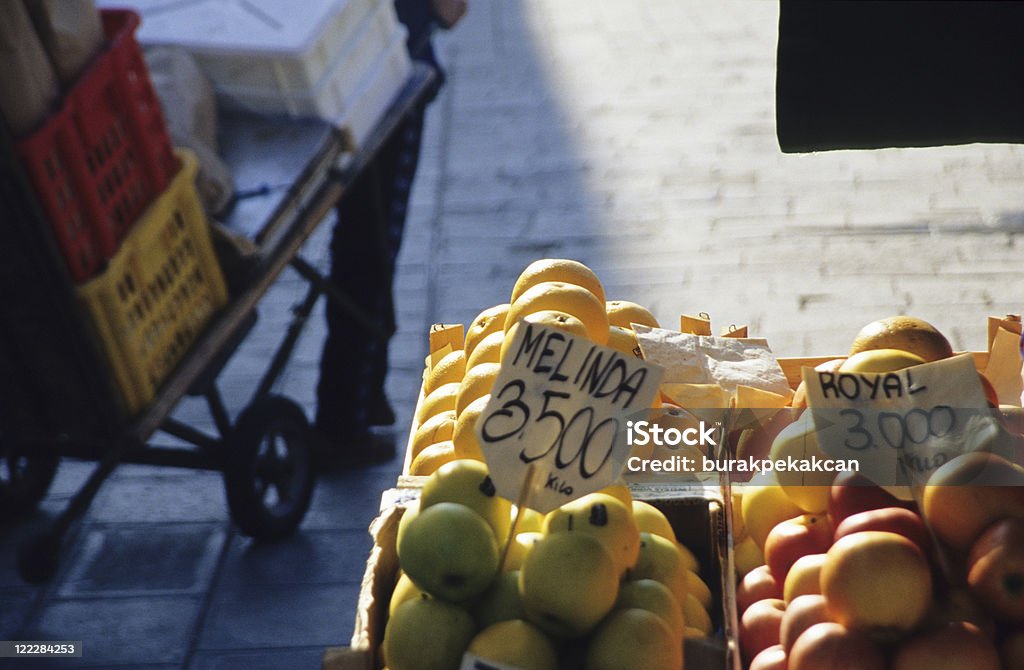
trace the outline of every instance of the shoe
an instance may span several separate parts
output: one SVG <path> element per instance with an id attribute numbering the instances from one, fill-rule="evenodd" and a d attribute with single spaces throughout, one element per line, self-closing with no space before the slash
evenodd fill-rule
<path id="1" fill-rule="evenodd" d="M 390 426 L 395 424 L 396 420 L 396 416 L 386 397 L 382 394 L 379 398 L 375 400 L 369 409 L 368 423 L 373 426 Z"/>
<path id="2" fill-rule="evenodd" d="M 368 430 L 360 431 L 337 437 L 315 427 L 310 428 L 314 461 L 318 468 L 334 470 L 348 470 L 382 464 L 395 459 L 396 449 L 393 435 L 385 435 Z"/>

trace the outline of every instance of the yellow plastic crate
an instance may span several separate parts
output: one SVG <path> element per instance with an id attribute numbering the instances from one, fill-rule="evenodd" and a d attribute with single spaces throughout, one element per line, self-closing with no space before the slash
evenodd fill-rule
<path id="1" fill-rule="evenodd" d="M 228 299 L 226 287 L 210 238 L 207 221 L 194 185 L 199 163 L 192 152 L 180 148 L 176 153 L 183 166 L 167 188 L 142 215 L 102 274 L 77 288 L 78 295 L 93 319 L 128 414 L 135 414 L 152 402 L 162 383 L 187 351 L 210 318 Z"/>

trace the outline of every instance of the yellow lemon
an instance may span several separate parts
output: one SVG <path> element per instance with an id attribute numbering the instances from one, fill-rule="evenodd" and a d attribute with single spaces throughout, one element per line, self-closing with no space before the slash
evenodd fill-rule
<path id="1" fill-rule="evenodd" d="M 596 274 L 587 266 L 577 261 L 568 259 L 541 259 L 532 263 L 521 273 L 514 286 L 510 302 L 514 302 L 527 290 L 537 284 L 550 281 L 558 281 L 578 285 L 588 290 L 603 303 L 605 299 L 605 292 Z"/>
<path id="2" fill-rule="evenodd" d="M 606 302 L 606 309 L 608 317 L 609 325 L 630 329 L 632 322 L 655 328 L 660 327 L 659 322 L 647 308 L 634 302 L 622 300 L 615 300 Z"/>
<path id="3" fill-rule="evenodd" d="M 492 386 L 500 371 L 500 365 L 496 363 L 482 363 L 468 371 L 459 387 L 455 402 L 455 409 L 457 417 L 475 400 L 491 393 Z"/>
<path id="4" fill-rule="evenodd" d="M 455 410 L 448 410 L 436 414 L 430 417 L 416 429 L 410 442 L 409 450 L 413 459 L 428 445 L 451 439 L 455 429 Z"/>
<path id="5" fill-rule="evenodd" d="M 456 460 L 453 442 L 449 440 L 427 446 L 414 458 L 410 466 L 410 475 L 417 476 L 427 476 L 432 474 L 443 464 Z"/>
<path id="6" fill-rule="evenodd" d="M 503 328 L 489 334 L 477 343 L 466 363 L 466 369 L 468 370 L 482 363 L 499 363 L 505 335 Z"/>
<path id="7" fill-rule="evenodd" d="M 460 385 L 461 384 L 452 382 L 441 386 L 428 395 L 424 396 L 416 412 L 416 421 L 421 424 L 431 417 L 439 413 L 455 409 L 456 405 L 456 399 Z"/>
<path id="8" fill-rule="evenodd" d="M 424 381 L 423 388 L 423 394 L 428 395 L 434 390 L 447 383 L 460 382 L 466 370 L 466 354 L 462 349 L 450 352 L 440 359 L 429 371 Z"/>
<path id="9" fill-rule="evenodd" d="M 586 326 L 580 319 L 561 311 L 555 310 L 542 310 L 525 316 L 524 320 L 528 323 L 551 328 L 584 338 L 588 337 Z M 511 325 L 506 333 L 500 351 L 500 359 L 505 359 L 509 347 L 517 333 L 520 325 L 518 322 Z"/>
<path id="10" fill-rule="evenodd" d="M 615 326 L 610 326 L 607 346 L 608 346 L 622 353 L 641 358 L 639 346 L 636 334 L 633 330 L 627 327 Z"/>
<path id="11" fill-rule="evenodd" d="M 604 305 L 588 290 L 577 285 L 560 282 L 549 281 L 536 284 L 525 291 L 510 307 L 505 323 L 505 331 L 510 330 L 512 326 L 527 315 L 544 310 L 555 310 L 564 312 L 577 318 L 585 324 L 588 338 L 599 344 L 605 344 L 608 339 L 608 320 Z"/>
<path id="12" fill-rule="evenodd" d="M 464 350 L 467 356 L 471 356 L 475 348 L 481 340 L 491 333 L 504 330 L 505 319 L 510 306 L 508 303 L 494 306 L 484 310 L 474 318 L 466 332 L 466 336 Z"/>
<path id="13" fill-rule="evenodd" d="M 477 421 L 490 399 L 490 394 L 479 397 L 468 405 L 457 417 L 452 438 L 456 454 L 461 459 L 471 459 L 479 461 L 485 460 L 476 435 L 475 428 Z"/>

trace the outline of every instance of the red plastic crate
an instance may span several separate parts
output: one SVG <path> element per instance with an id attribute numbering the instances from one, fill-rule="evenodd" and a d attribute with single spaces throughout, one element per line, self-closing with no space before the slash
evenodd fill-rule
<path id="1" fill-rule="evenodd" d="M 134 35 L 140 17 L 130 10 L 103 10 L 101 16 L 108 43 L 66 95 L 61 108 L 42 127 L 20 142 L 16 149 L 32 181 L 76 283 L 95 275 L 104 261 L 113 256 L 125 234 L 155 197 L 162 192 L 178 169 L 159 101 L 152 87 L 142 54 Z"/>

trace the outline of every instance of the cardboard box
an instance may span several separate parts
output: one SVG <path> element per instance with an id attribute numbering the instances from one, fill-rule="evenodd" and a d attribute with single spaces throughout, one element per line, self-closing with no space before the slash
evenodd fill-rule
<path id="1" fill-rule="evenodd" d="M 686 639 L 685 644 L 686 667 L 713 670 L 739 670 L 740 664 L 735 632 L 737 619 L 733 573 L 732 544 L 728 534 L 722 498 L 714 488 L 696 488 L 684 491 L 662 487 L 634 487 L 634 498 L 654 504 L 666 515 L 680 539 L 694 552 L 701 564 L 701 576 L 713 591 L 714 605 L 710 613 L 715 627 L 714 635 L 703 639 Z M 395 545 L 398 523 L 407 506 L 419 496 L 417 488 L 400 488 L 385 492 L 382 502 L 382 512 L 369 528 L 374 541 L 361 586 L 354 630 L 349 648 L 330 648 L 325 653 L 322 666 L 324 670 L 375 670 L 382 667 L 380 648 L 387 620 L 388 606 L 399 566 Z"/>

